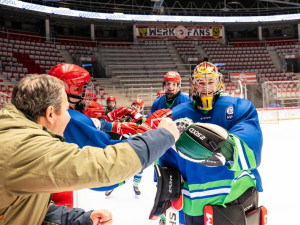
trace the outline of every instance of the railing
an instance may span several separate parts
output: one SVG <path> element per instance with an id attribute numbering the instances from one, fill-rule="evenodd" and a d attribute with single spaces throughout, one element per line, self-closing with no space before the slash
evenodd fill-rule
<path id="1" fill-rule="evenodd" d="M 286 102 L 288 102 L 290 107 L 291 106 L 298 106 L 300 102 L 300 81 L 296 80 L 292 81 L 267 81 L 262 84 L 263 94 L 263 107 L 267 107 L 271 104 L 276 103 L 274 104 L 279 104 L 283 106 L 285 106 Z M 292 85 L 293 83 L 294 89 L 291 89 L 290 85 Z"/>

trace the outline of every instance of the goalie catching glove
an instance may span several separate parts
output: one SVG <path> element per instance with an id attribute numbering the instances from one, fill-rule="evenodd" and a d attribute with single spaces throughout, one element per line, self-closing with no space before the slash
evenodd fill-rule
<path id="1" fill-rule="evenodd" d="M 227 130 L 217 125 L 208 123 L 194 123 L 185 129 L 176 143 L 176 151 L 184 158 L 190 161 L 196 162 L 206 166 L 220 166 L 224 165 L 226 161 L 232 160 L 233 156 L 234 148 L 234 142 L 229 134 Z"/>
<path id="2" fill-rule="evenodd" d="M 162 118 L 170 117 L 172 112 L 170 109 L 161 109 L 154 112 L 148 117 L 144 123 L 140 125 L 137 131 L 139 132 L 137 133 L 143 133 L 149 130 L 156 129 Z"/>

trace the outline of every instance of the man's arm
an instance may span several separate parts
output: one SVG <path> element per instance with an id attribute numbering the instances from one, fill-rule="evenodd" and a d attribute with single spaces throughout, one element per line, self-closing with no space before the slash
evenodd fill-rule
<path id="1" fill-rule="evenodd" d="M 63 206 L 58 206 L 54 204 L 51 204 L 48 209 L 47 213 L 44 219 L 43 224 L 49 224 L 70 225 L 89 225 L 98 224 L 98 222 L 106 222 L 107 224 L 111 224 L 112 222 L 112 215 L 110 211 L 104 209 L 102 210 L 89 211 L 85 212 L 83 209 L 77 208 L 68 209 L 67 207 Z"/>
<path id="2" fill-rule="evenodd" d="M 18 148 L 17 159 L 13 159 L 13 163 L 7 163 L 6 184 L 8 190 L 12 193 L 23 194 L 41 192 L 57 192 L 110 185 L 118 183 L 129 178 L 151 164 L 164 153 L 167 149 L 173 145 L 179 134 L 174 133 L 177 129 L 173 122 L 165 124 L 164 128 L 150 131 L 129 141 L 128 143 L 121 143 L 114 145 L 110 145 L 103 149 L 88 146 L 81 149 L 75 144 L 62 143 L 57 139 L 50 137 L 46 131 L 44 135 L 31 133 L 30 139 L 22 142 Z M 14 178 L 18 173 L 18 179 Z M 22 183 L 22 185 L 17 184 Z"/>

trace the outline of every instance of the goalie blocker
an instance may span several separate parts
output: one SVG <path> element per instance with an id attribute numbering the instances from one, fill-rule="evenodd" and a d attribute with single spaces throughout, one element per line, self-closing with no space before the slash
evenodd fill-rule
<path id="1" fill-rule="evenodd" d="M 258 193 L 255 187 L 251 187 L 235 200 L 226 204 L 226 207 L 215 205 L 208 205 L 204 207 L 204 216 L 191 216 L 185 215 L 185 221 L 189 221 L 188 224 L 221 225 L 263 225 L 267 224 L 267 211 L 264 206 L 258 207 Z M 149 219 L 153 220 L 159 218 L 160 215 L 166 213 L 166 210 L 172 205 L 174 209 L 181 210 L 183 205 L 182 190 L 183 180 L 179 171 L 174 168 L 161 167 L 158 165 L 154 165 L 157 178 L 157 191 L 153 207 L 150 214 Z"/>
<path id="2" fill-rule="evenodd" d="M 173 168 L 161 167 L 158 165 L 154 165 L 155 170 L 157 177 L 157 190 L 155 198 L 154 205 L 149 215 L 149 219 L 153 220 L 159 218 L 160 215 L 165 213 L 170 206 L 172 201 L 174 209 L 181 210 L 183 202 L 182 203 L 183 199 L 181 195 L 181 191 L 183 183 L 183 181 L 180 173 L 178 169 Z"/>

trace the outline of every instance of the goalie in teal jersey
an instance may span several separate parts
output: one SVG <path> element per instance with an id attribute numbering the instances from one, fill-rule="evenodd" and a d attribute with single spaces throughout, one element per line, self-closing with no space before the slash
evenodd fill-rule
<path id="1" fill-rule="evenodd" d="M 178 210 L 182 208 L 184 212 L 185 225 L 202 225 L 206 224 L 223 225 L 260 225 L 265 223 L 266 217 L 266 208 L 258 206 L 258 192 L 262 192 L 261 179 L 257 169 L 260 164 L 263 138 L 256 110 L 250 101 L 236 97 L 222 96 L 223 85 L 222 76 L 215 65 L 208 62 L 204 62 L 195 67 L 190 79 L 191 85 L 190 94 L 194 101 L 181 104 L 173 108 L 172 116 L 176 122 L 182 134 L 174 147 L 170 149 L 160 158 L 159 163 L 155 168 L 158 176 L 158 189 L 155 199 L 155 203 L 150 215 L 150 220 L 165 212 L 168 207 Z M 169 208 L 166 215 L 166 224 L 175 224 L 173 214 L 168 214 Z M 178 176 L 178 172 L 182 179 L 171 179 Z"/>

